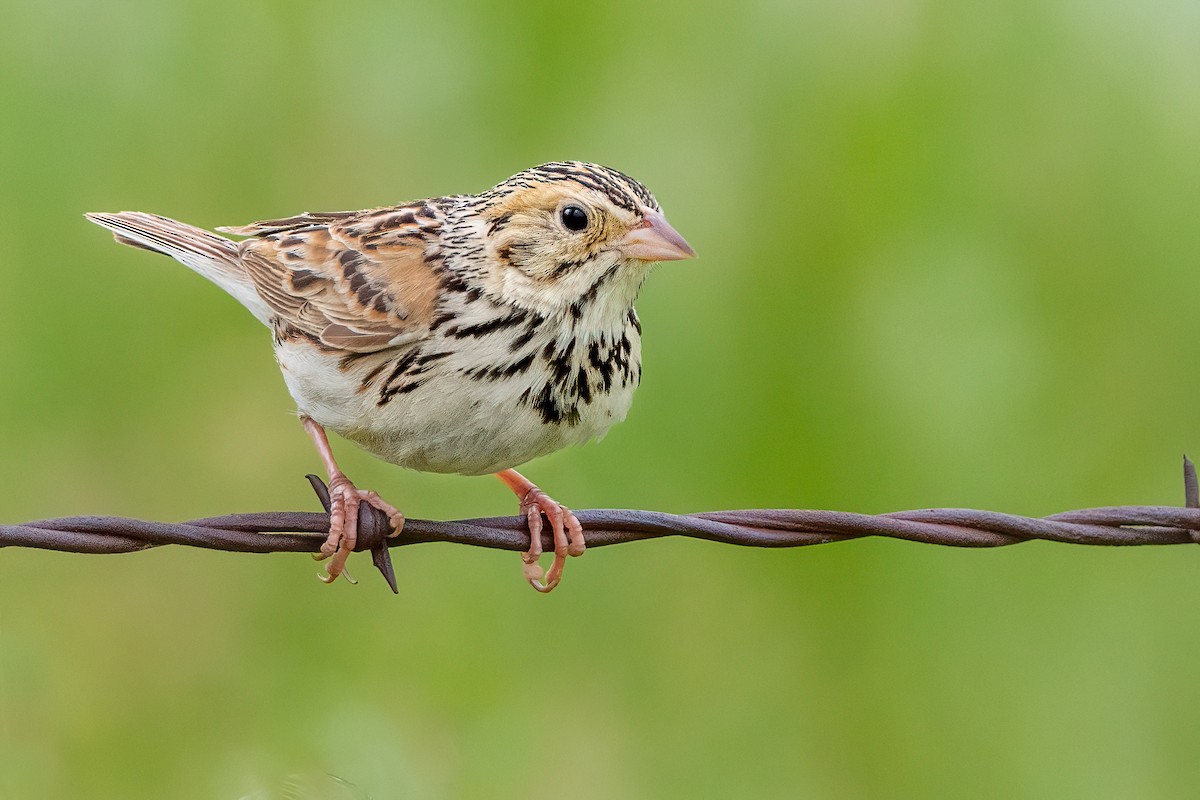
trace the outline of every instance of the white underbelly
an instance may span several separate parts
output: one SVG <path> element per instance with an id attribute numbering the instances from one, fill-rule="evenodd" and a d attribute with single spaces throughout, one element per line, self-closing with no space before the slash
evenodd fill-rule
<path id="1" fill-rule="evenodd" d="M 412 392 L 395 395 L 381 407 L 376 391 L 361 391 L 363 370 L 342 370 L 337 358 L 318 352 L 308 345 L 284 343 L 276 349 L 285 380 L 299 411 L 388 462 L 421 471 L 475 475 L 499 471 L 574 444 L 603 436 L 610 427 L 625 418 L 632 400 L 633 386 L 617 388 L 579 407 L 578 421 L 547 423 L 536 409 L 520 401 L 530 382 L 518 380 L 482 381 L 446 370 Z"/>

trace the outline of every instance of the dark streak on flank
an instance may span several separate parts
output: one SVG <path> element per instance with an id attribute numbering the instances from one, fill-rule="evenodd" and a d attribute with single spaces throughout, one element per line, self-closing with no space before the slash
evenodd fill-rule
<path id="1" fill-rule="evenodd" d="M 512 378 L 525 373 L 531 366 L 535 357 L 535 353 L 530 353 L 522 358 L 509 364 L 492 367 L 481 367 L 463 370 L 464 375 L 474 380 L 485 380 L 494 381 L 504 378 Z"/>
<path id="2" fill-rule="evenodd" d="M 521 309 L 515 309 L 510 314 L 473 325 L 462 327 L 455 325 L 446 329 L 445 334 L 456 338 L 481 337 L 496 331 L 522 324 L 527 319 L 528 313 Z"/>
<path id="3" fill-rule="evenodd" d="M 511 364 L 503 370 L 503 377 L 514 377 L 525 372 L 529 369 L 533 362 L 535 355 L 534 353 L 529 353 L 523 358 Z"/>
<path id="4" fill-rule="evenodd" d="M 529 343 L 536 334 L 541 321 L 540 316 L 535 316 L 535 320 L 531 320 L 525 331 L 510 342 L 509 348 L 511 353 L 519 350 Z"/>
<path id="5" fill-rule="evenodd" d="M 377 366 L 372 369 L 363 377 L 359 392 L 365 391 L 370 385 L 388 365 L 388 360 L 384 359 Z M 343 359 L 343 367 L 348 366 L 346 362 L 350 359 Z"/>
<path id="6" fill-rule="evenodd" d="M 403 394 L 408 393 L 424 385 L 426 381 L 423 379 L 410 382 L 394 390 L 390 390 L 387 400 L 391 399 L 394 394 Z M 380 405 L 384 404 L 386 400 L 381 400 Z"/>
<path id="7" fill-rule="evenodd" d="M 453 353 L 449 351 L 442 351 L 421 355 L 417 360 L 419 364 L 424 365 L 447 357 L 453 355 Z"/>
<path id="8" fill-rule="evenodd" d="M 395 385 L 408 370 L 413 367 L 420 356 L 420 349 L 416 348 L 397 360 L 393 369 L 381 388 L 379 399 L 377 405 L 381 407 L 387 404 L 395 394 L 408 392 L 416 388 L 412 383 L 397 387 Z M 424 381 L 416 381 L 419 386 Z"/>
<path id="9" fill-rule="evenodd" d="M 441 326 L 457 317 L 457 312 L 447 310 L 441 312 L 434 317 L 430 324 L 429 328 L 430 332 L 436 331 Z"/>
<path id="10" fill-rule="evenodd" d="M 411 366 L 415 363 L 420 354 L 420 349 L 414 349 L 398 359 L 393 370 L 388 379 L 389 384 L 395 381 Z"/>

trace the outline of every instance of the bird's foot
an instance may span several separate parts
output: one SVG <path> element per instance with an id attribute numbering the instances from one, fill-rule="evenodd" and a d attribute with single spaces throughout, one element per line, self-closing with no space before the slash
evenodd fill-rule
<path id="1" fill-rule="evenodd" d="M 397 509 L 386 502 L 374 491 L 359 490 L 343 473 L 339 471 L 331 474 L 328 486 L 330 501 L 330 526 L 327 538 L 314 558 L 318 560 L 330 559 L 325 574 L 317 577 L 326 583 L 332 583 L 342 574 L 351 583 L 355 582 L 345 568 L 349 555 L 356 548 L 358 537 L 358 512 L 362 501 L 386 514 L 393 530 L 390 536 L 398 535 L 404 525 L 404 515 Z"/>
<path id="2" fill-rule="evenodd" d="M 525 578 L 538 592 L 547 593 L 553 590 L 561 580 L 567 555 L 578 556 L 583 554 L 586 546 L 581 524 L 571 511 L 531 483 L 520 502 L 520 512 L 526 517 L 530 534 L 530 550 L 522 554 Z M 554 542 L 554 560 L 547 574 L 538 562 L 543 551 L 541 536 L 543 525 L 543 512 L 550 523 Z"/>

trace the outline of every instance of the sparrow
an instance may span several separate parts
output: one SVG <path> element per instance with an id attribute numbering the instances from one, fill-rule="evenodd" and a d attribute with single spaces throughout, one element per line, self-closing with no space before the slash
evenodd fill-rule
<path id="1" fill-rule="evenodd" d="M 522 555 L 526 580 L 539 592 L 549 592 L 560 582 L 567 557 L 582 555 L 587 543 L 576 515 L 514 469 L 531 459 L 602 436 L 626 416 L 641 375 L 641 325 L 633 304 L 653 264 L 694 257 L 694 251 L 667 221 L 647 187 L 617 170 L 587 162 L 551 162 L 525 170 L 480 193 L 432 198 L 366 210 L 302 214 L 216 230 L 244 238 L 238 241 L 161 216 L 138 212 L 88 213 L 86 218 L 112 232 L 118 242 L 171 257 L 223 288 L 272 331 L 276 358 L 302 422 L 328 472 L 331 501 L 329 532 L 316 558 L 328 560 L 324 582 L 337 580 L 357 542 L 357 514 L 364 502 L 385 513 L 398 534 L 405 516 L 376 493 L 357 488 L 337 465 L 325 430 L 331 430 L 385 461 L 419 471 L 497 476 L 516 494 L 530 533 L 530 549 Z M 553 533 L 554 559 L 548 573 L 541 568 L 543 513 Z"/>

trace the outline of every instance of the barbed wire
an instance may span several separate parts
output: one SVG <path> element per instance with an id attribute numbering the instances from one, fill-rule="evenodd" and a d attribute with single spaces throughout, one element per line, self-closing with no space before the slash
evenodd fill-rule
<path id="1" fill-rule="evenodd" d="M 591 548 L 671 536 L 683 536 L 734 545 L 758 547 L 797 547 L 879 536 L 946 546 L 994 548 L 1038 539 L 1073 544 L 1120 546 L 1200 543 L 1200 486 L 1193 463 L 1184 457 L 1185 506 L 1116 506 L 1084 509 L 1035 518 L 972 509 L 934 508 L 871 515 L 824 510 L 762 509 L 707 512 L 679 515 L 651 511 L 607 509 L 575 511 Z M 171 523 L 107 516 L 74 516 L 0 526 L 0 545 L 94 554 L 128 553 L 166 545 L 182 545 L 234 552 L 318 552 L 328 530 L 329 493 L 323 481 L 311 474 L 306 476 L 327 512 L 268 512 L 235 514 Z M 517 516 L 445 521 L 409 519 L 397 536 L 383 513 L 363 503 L 360 507 L 358 551 L 371 551 L 373 561 L 395 593 L 398 589 L 388 549 L 413 544 L 444 542 L 511 551 L 529 550 L 529 535 L 524 518 Z M 549 533 L 543 533 L 543 547 L 553 550 Z"/>

